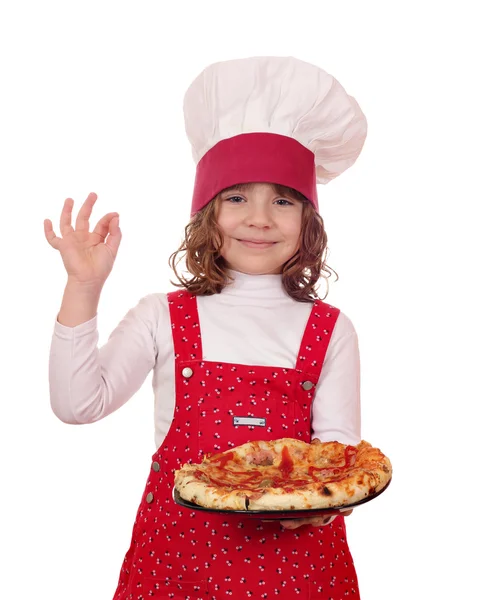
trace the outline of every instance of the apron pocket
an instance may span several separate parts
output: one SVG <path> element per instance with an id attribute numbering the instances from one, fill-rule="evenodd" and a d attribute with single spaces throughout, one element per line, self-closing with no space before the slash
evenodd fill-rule
<path id="1" fill-rule="evenodd" d="M 141 576 L 132 581 L 131 590 L 133 593 L 133 598 L 141 598 L 145 600 L 152 598 L 159 600 L 209 600 L 210 597 L 207 590 L 208 586 L 205 580 L 194 581 L 164 580 L 150 578 Z"/>

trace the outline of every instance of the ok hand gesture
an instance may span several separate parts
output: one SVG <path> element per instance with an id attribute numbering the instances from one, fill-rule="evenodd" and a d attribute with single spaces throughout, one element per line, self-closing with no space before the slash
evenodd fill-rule
<path id="1" fill-rule="evenodd" d="M 71 223 L 72 219 L 73 200 L 69 197 L 65 201 L 60 219 L 60 230 L 62 237 L 57 237 L 53 230 L 52 222 L 47 218 L 44 222 L 44 229 L 46 238 L 50 245 L 60 252 L 70 282 L 101 288 L 112 270 L 121 240 L 121 232 L 119 226 L 119 214 L 114 212 L 104 215 L 98 222 L 95 228 L 90 232 L 89 218 L 97 198 L 96 193 L 90 193 L 78 212 L 74 229 Z"/>

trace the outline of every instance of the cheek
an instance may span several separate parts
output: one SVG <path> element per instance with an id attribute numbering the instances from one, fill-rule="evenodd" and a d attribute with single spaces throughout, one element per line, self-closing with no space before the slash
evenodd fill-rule
<path id="1" fill-rule="evenodd" d="M 221 248 L 220 253 L 223 257 L 228 253 L 231 247 L 232 241 L 229 231 L 232 229 L 223 221 L 221 225 L 218 219 L 218 227 L 223 239 L 223 243 Z"/>
<path id="2" fill-rule="evenodd" d="M 301 219 L 293 219 L 288 222 L 284 224 L 283 233 L 289 244 L 295 247 L 299 245 L 300 238 L 301 234 Z"/>
<path id="3" fill-rule="evenodd" d="M 222 233 L 228 236 L 233 232 L 236 226 L 236 218 L 232 215 L 228 214 L 228 212 L 220 209 L 217 219 L 218 226 Z"/>
<path id="4" fill-rule="evenodd" d="M 231 238 L 226 235 L 223 234 L 223 244 L 220 251 L 220 253 L 224 258 L 229 253 L 231 246 Z"/>

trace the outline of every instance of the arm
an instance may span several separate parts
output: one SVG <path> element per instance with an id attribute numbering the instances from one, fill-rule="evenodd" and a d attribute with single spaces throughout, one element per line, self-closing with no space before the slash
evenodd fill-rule
<path id="1" fill-rule="evenodd" d="M 49 373 L 51 405 L 54 412 L 60 419 L 68 423 L 90 423 L 101 419 L 119 408 L 139 389 L 156 360 L 155 338 L 158 319 L 154 307 L 158 305 L 151 296 L 143 299 L 135 308 L 130 311 L 110 336 L 108 343 L 98 350 L 97 309 L 102 288 L 113 267 L 122 237 L 118 213 L 108 213 L 101 218 L 91 233 L 89 220 L 98 195 L 91 192 L 79 210 L 74 229 L 72 222 L 73 199 L 67 197 L 60 218 L 60 230 L 62 237 L 56 236 L 51 220 L 45 218 L 44 225 L 45 237 L 50 245 L 60 252 L 68 277 L 61 308 L 55 325 L 50 354 Z"/>
<path id="2" fill-rule="evenodd" d="M 51 344 L 49 370 L 51 407 L 56 416 L 64 422 L 73 424 L 90 423 L 100 420 L 115 411 L 128 401 L 138 390 L 155 364 L 157 352 L 155 339 L 158 321 L 159 302 L 155 295 L 150 295 L 141 299 L 137 306 L 130 310 L 111 334 L 106 344 L 98 349 L 97 315 L 89 320 L 72 327 L 56 322 Z"/>
<path id="3" fill-rule="evenodd" d="M 331 441 L 337 441 L 341 443 L 355 445 L 361 441 L 360 400 L 360 372 L 359 353 L 357 335 L 351 322 L 344 314 L 340 313 L 328 348 L 314 399 L 312 411 L 312 439 L 319 438 L 322 442 Z M 324 526 L 330 523 L 335 519 L 335 515 L 326 515 L 309 519 L 279 521 L 285 529 L 295 529 L 303 525 Z M 344 517 L 349 515 L 354 511 L 350 510 L 341 513 Z"/>
<path id="4" fill-rule="evenodd" d="M 356 445 L 361 441 L 360 388 L 360 360 L 357 334 L 349 318 L 340 313 L 328 348 L 314 399 L 312 413 L 312 438 L 318 438 L 322 441 L 336 441 L 347 444 Z"/>

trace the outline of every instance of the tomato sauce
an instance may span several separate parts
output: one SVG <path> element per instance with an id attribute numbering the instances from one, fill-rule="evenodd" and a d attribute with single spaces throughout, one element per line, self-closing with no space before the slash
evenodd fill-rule
<path id="1" fill-rule="evenodd" d="M 275 475 L 267 470 L 263 471 L 259 470 L 240 471 L 224 468 L 227 463 L 234 460 L 235 456 L 233 452 L 224 453 L 211 457 L 209 462 L 214 464 L 224 472 L 224 478 L 219 479 L 207 476 L 211 483 L 219 487 L 241 488 L 252 491 L 261 490 L 261 482 L 266 482 L 263 487 L 283 488 L 287 492 L 313 482 L 324 481 L 324 477 L 329 477 L 331 481 L 338 481 L 343 478 L 346 470 L 354 466 L 357 455 L 357 449 L 353 446 L 346 446 L 344 453 L 344 466 L 323 467 L 309 466 L 308 471 L 309 479 L 291 479 L 290 477 L 294 469 L 294 464 L 287 446 L 282 448 L 281 461 L 278 467 L 281 475 Z M 241 476 L 241 481 L 234 481 L 235 476 Z M 198 470 L 195 475 L 199 475 Z M 203 473 L 203 478 L 207 475 Z"/>
<path id="2" fill-rule="evenodd" d="M 286 479 L 291 473 L 293 471 L 294 465 L 287 446 L 284 446 L 282 450 L 282 459 L 279 468 L 283 476 L 283 479 Z"/>
<path id="3" fill-rule="evenodd" d="M 217 455 L 210 458 L 209 462 L 212 463 L 219 463 L 219 468 L 223 468 L 225 464 L 231 460 L 234 460 L 234 453 L 232 452 L 227 452 L 229 453 L 221 454 Z"/>

